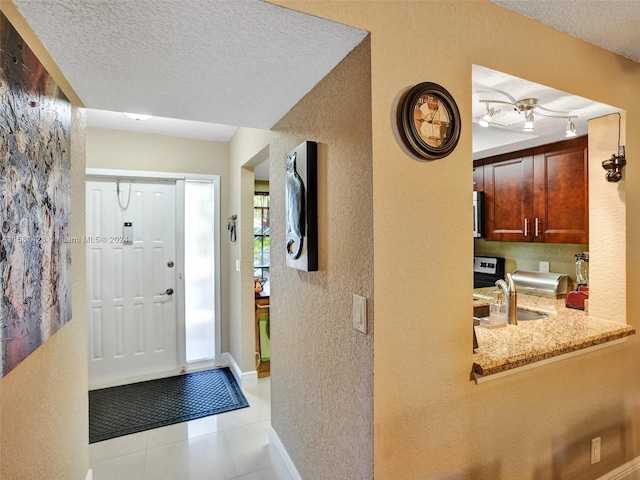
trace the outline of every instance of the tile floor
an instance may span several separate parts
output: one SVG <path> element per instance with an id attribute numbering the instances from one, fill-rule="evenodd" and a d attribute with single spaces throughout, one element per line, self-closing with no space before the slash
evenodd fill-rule
<path id="1" fill-rule="evenodd" d="M 90 467 L 93 471 L 93 480 L 291 480 L 289 475 L 269 445 L 268 432 L 270 421 L 270 378 L 259 379 L 257 386 L 242 388 L 250 407 L 175 425 L 160 428 L 96 443 L 90 445 Z"/>

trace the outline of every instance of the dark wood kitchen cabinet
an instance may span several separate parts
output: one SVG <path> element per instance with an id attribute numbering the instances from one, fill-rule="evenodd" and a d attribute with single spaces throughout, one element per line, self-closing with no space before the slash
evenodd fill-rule
<path id="1" fill-rule="evenodd" d="M 483 178 L 485 197 L 485 239 L 493 241 L 564 243 L 588 244 L 588 165 L 587 136 L 494 157 L 474 162 L 474 167 L 483 166 Z"/>

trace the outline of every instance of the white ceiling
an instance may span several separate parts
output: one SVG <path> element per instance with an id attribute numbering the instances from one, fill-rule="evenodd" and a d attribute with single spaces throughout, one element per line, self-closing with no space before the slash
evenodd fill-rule
<path id="1" fill-rule="evenodd" d="M 88 108 L 88 125 L 228 142 L 238 126 L 269 129 L 308 92 L 366 36 L 367 32 L 283 8 L 258 0 L 121 0 L 99 1 L 75 0 L 13 0 Z M 491 0 L 499 4 L 636 61 L 640 61 L 640 42 L 636 33 L 640 18 L 640 0 Z M 496 142 L 513 145 L 532 140 L 511 128 L 480 129 L 474 122 L 474 151 L 492 152 Z M 473 89 L 503 89 L 518 97 L 516 84 L 500 87 L 488 80 L 501 81 L 498 73 L 476 71 L 478 83 Z M 575 109 L 567 101 L 567 93 L 548 93 L 563 111 Z M 130 120 L 118 112 L 150 113 L 157 117 L 145 122 Z M 474 121 L 478 115 L 477 106 L 484 110 L 484 104 L 474 101 Z M 542 122 L 536 121 L 536 129 L 542 134 Z M 542 100 L 546 93 L 539 91 L 534 95 Z"/>
<path id="2" fill-rule="evenodd" d="M 473 160 L 563 140 L 565 136 L 568 118 L 551 118 L 536 113 L 560 117 L 573 117 L 577 135 L 587 135 L 587 121 L 593 118 L 619 111 L 613 107 L 493 70 L 475 64 L 472 69 Z M 487 111 L 486 101 L 493 100 L 512 102 L 532 98 L 538 99 L 539 108 L 534 109 L 534 132 L 523 132 L 524 116 L 522 112 L 517 111 L 510 105 L 498 103 L 489 104 L 499 112 L 494 116 L 490 127 L 485 128 L 478 126 L 478 121 Z"/>
<path id="3" fill-rule="evenodd" d="M 638 29 L 640 22 L 640 1 L 634 0 L 490 0 L 494 3 L 502 6 L 607 50 L 611 51 L 636 62 L 640 62 L 640 35 Z"/>
<path id="4" fill-rule="evenodd" d="M 355 47 L 365 38 L 367 32 L 256 0 L 134 0 L 91 1 L 81 0 L 14 0 L 15 4 L 63 72 L 76 92 L 88 108 L 116 112 L 145 113 L 164 118 L 268 129 L 276 123 Z M 90 111 L 89 121 L 124 128 L 148 128 L 152 123 L 126 120 Z M 213 124 L 209 130 L 219 137 L 227 138 L 236 130 L 225 128 L 220 135 Z M 193 126 L 169 121 L 171 127 L 187 131 Z"/>

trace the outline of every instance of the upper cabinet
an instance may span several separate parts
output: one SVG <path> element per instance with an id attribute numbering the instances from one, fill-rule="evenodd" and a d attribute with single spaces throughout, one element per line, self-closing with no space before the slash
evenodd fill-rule
<path id="1" fill-rule="evenodd" d="M 474 189 L 485 192 L 485 224 L 484 239 L 494 241 L 565 243 L 588 244 L 588 169 L 587 136 L 493 157 L 474 162 Z M 483 173 L 480 181 L 479 169 Z"/>

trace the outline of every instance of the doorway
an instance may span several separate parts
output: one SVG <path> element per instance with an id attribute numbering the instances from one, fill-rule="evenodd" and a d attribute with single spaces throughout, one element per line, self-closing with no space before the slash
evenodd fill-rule
<path id="1" fill-rule="evenodd" d="M 90 388 L 97 388 L 168 376 L 215 366 L 220 358 L 219 255 L 219 178 L 212 176 L 193 178 L 177 175 L 125 172 L 118 176 L 106 171 L 88 175 L 86 185 L 86 227 L 88 327 L 88 364 Z"/>

